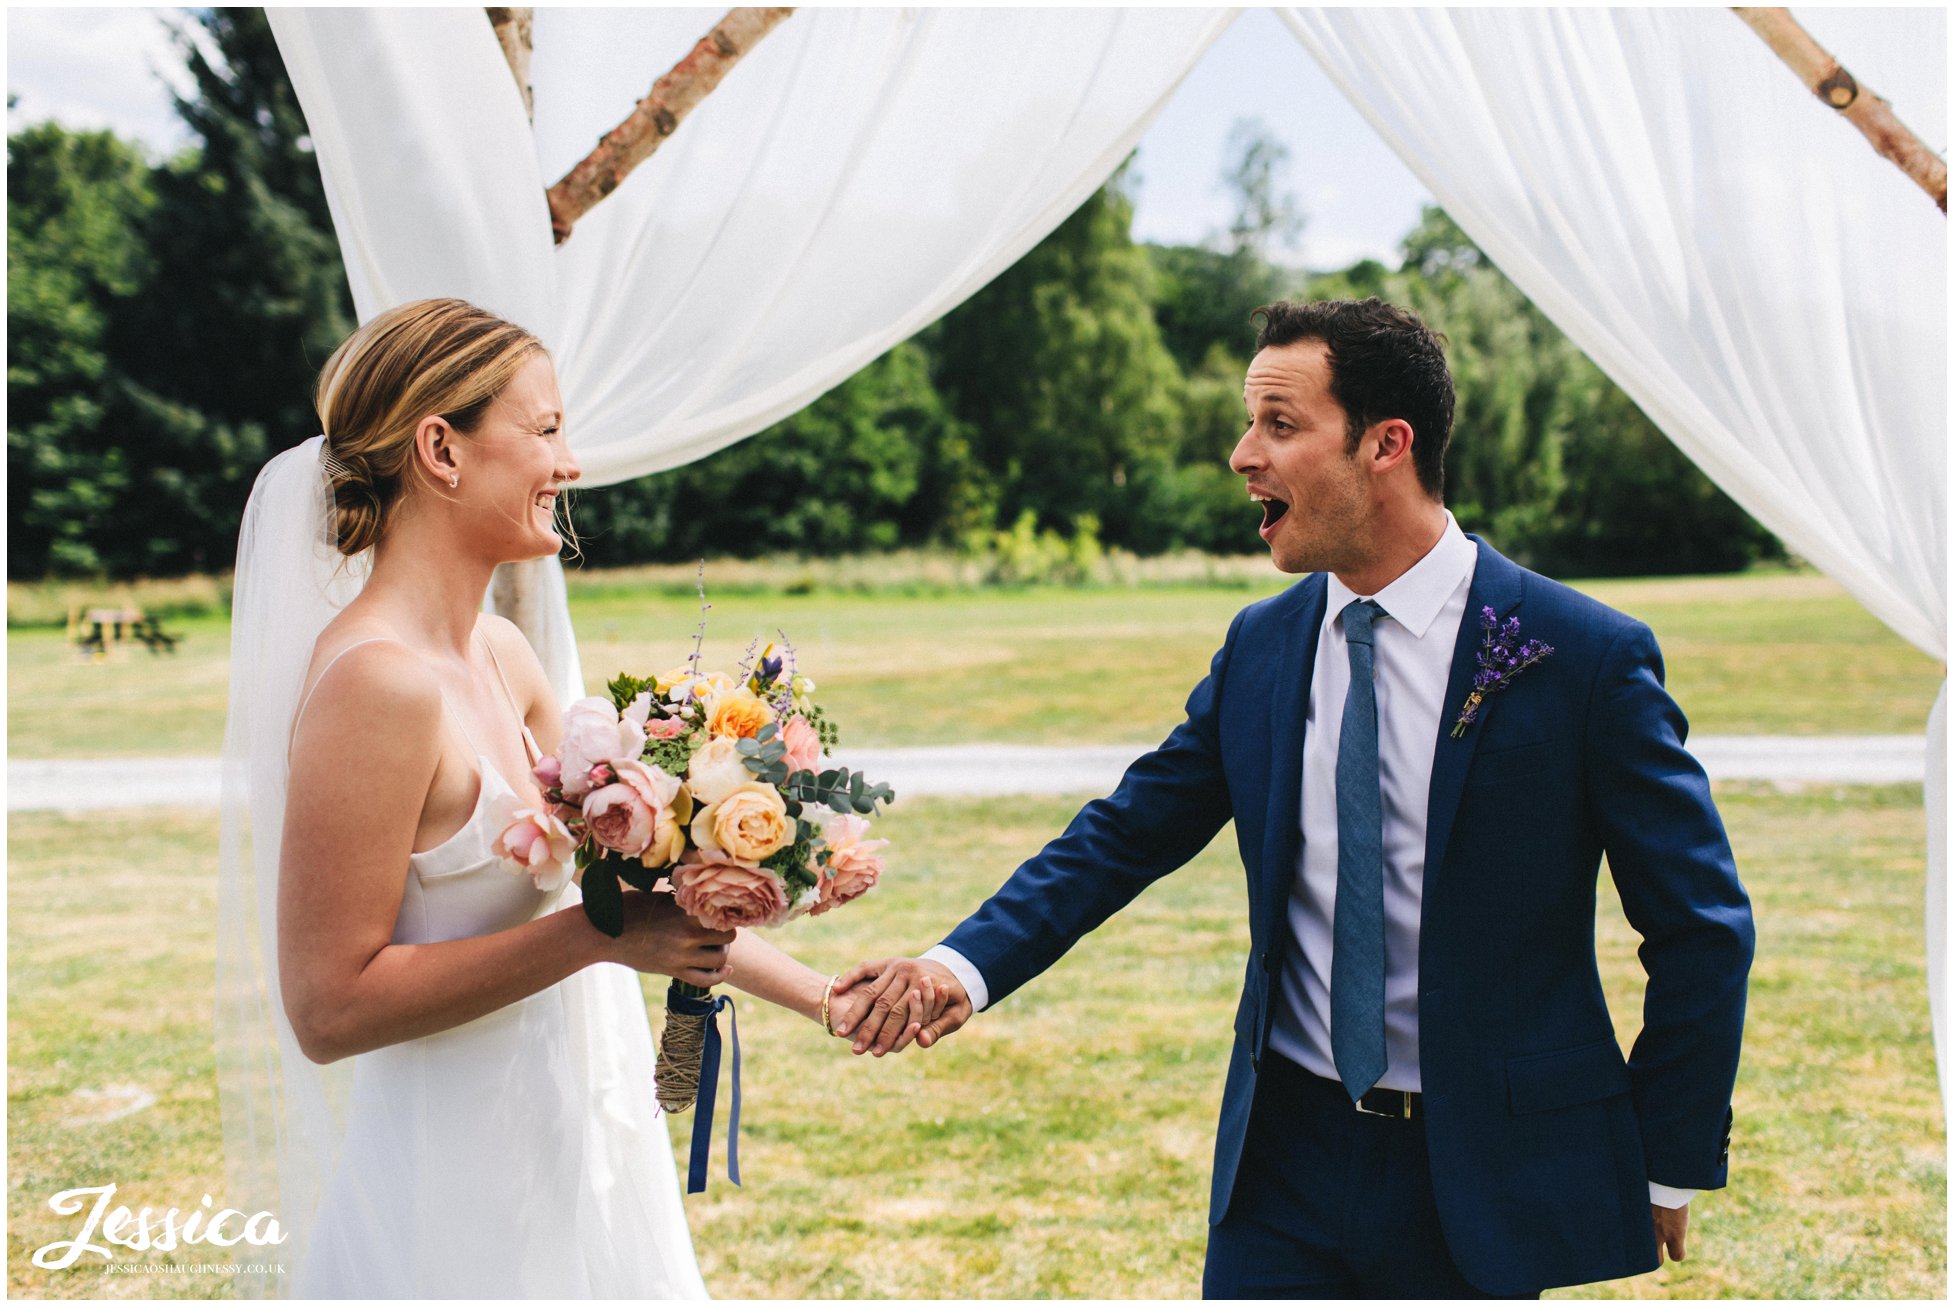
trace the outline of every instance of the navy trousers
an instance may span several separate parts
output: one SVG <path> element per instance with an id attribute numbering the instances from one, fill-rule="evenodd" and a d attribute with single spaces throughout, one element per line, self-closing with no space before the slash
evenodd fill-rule
<path id="1" fill-rule="evenodd" d="M 1342 1087 L 1269 1052 L 1260 1073 L 1235 1187 L 1224 1220 L 1210 1230 L 1202 1296 L 1229 1299 L 1300 1298 L 1485 1298 L 1457 1269 L 1443 1239 L 1431 1186 L 1423 1122 L 1358 1114 Z"/>

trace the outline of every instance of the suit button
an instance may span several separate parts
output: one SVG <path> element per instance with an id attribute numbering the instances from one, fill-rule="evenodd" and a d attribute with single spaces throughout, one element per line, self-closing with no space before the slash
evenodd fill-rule
<path id="1" fill-rule="evenodd" d="M 1259 960 L 1262 969 L 1266 972 L 1272 971 L 1271 953 L 1265 949 L 1261 955 Z"/>

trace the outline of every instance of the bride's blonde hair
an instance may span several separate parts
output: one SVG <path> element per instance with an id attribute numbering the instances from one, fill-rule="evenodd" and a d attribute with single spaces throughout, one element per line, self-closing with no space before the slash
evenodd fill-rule
<path id="1" fill-rule="evenodd" d="M 414 453 L 414 434 L 422 419 L 437 414 L 464 434 L 477 428 L 491 405 L 533 355 L 548 353 L 540 341 L 526 330 L 457 297 L 410 301 L 381 313 L 354 331 L 334 352 L 321 371 L 314 396 L 325 439 L 335 541 L 340 552 L 352 557 L 379 541 L 401 497 Z"/>

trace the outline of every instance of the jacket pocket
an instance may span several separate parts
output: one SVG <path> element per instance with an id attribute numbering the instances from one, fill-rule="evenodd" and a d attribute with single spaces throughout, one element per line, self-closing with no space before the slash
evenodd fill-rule
<path id="1" fill-rule="evenodd" d="M 1506 1065 L 1510 1112 L 1515 1115 L 1545 1111 L 1588 1103 L 1630 1092 L 1631 1087 L 1622 1055 L 1612 1038 L 1563 1050 L 1509 1059 Z"/>
<path id="2" fill-rule="evenodd" d="M 1468 785 L 1488 784 L 1516 779 L 1550 771 L 1556 766 L 1553 741 L 1549 740 L 1478 754 L 1472 761 L 1467 780 Z"/>

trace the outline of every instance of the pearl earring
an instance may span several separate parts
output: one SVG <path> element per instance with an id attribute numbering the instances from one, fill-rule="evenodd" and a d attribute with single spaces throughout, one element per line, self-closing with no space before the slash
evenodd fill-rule
<path id="1" fill-rule="evenodd" d="M 450 483 L 451 487 L 458 487 L 459 479 L 457 474 L 450 476 Z"/>

